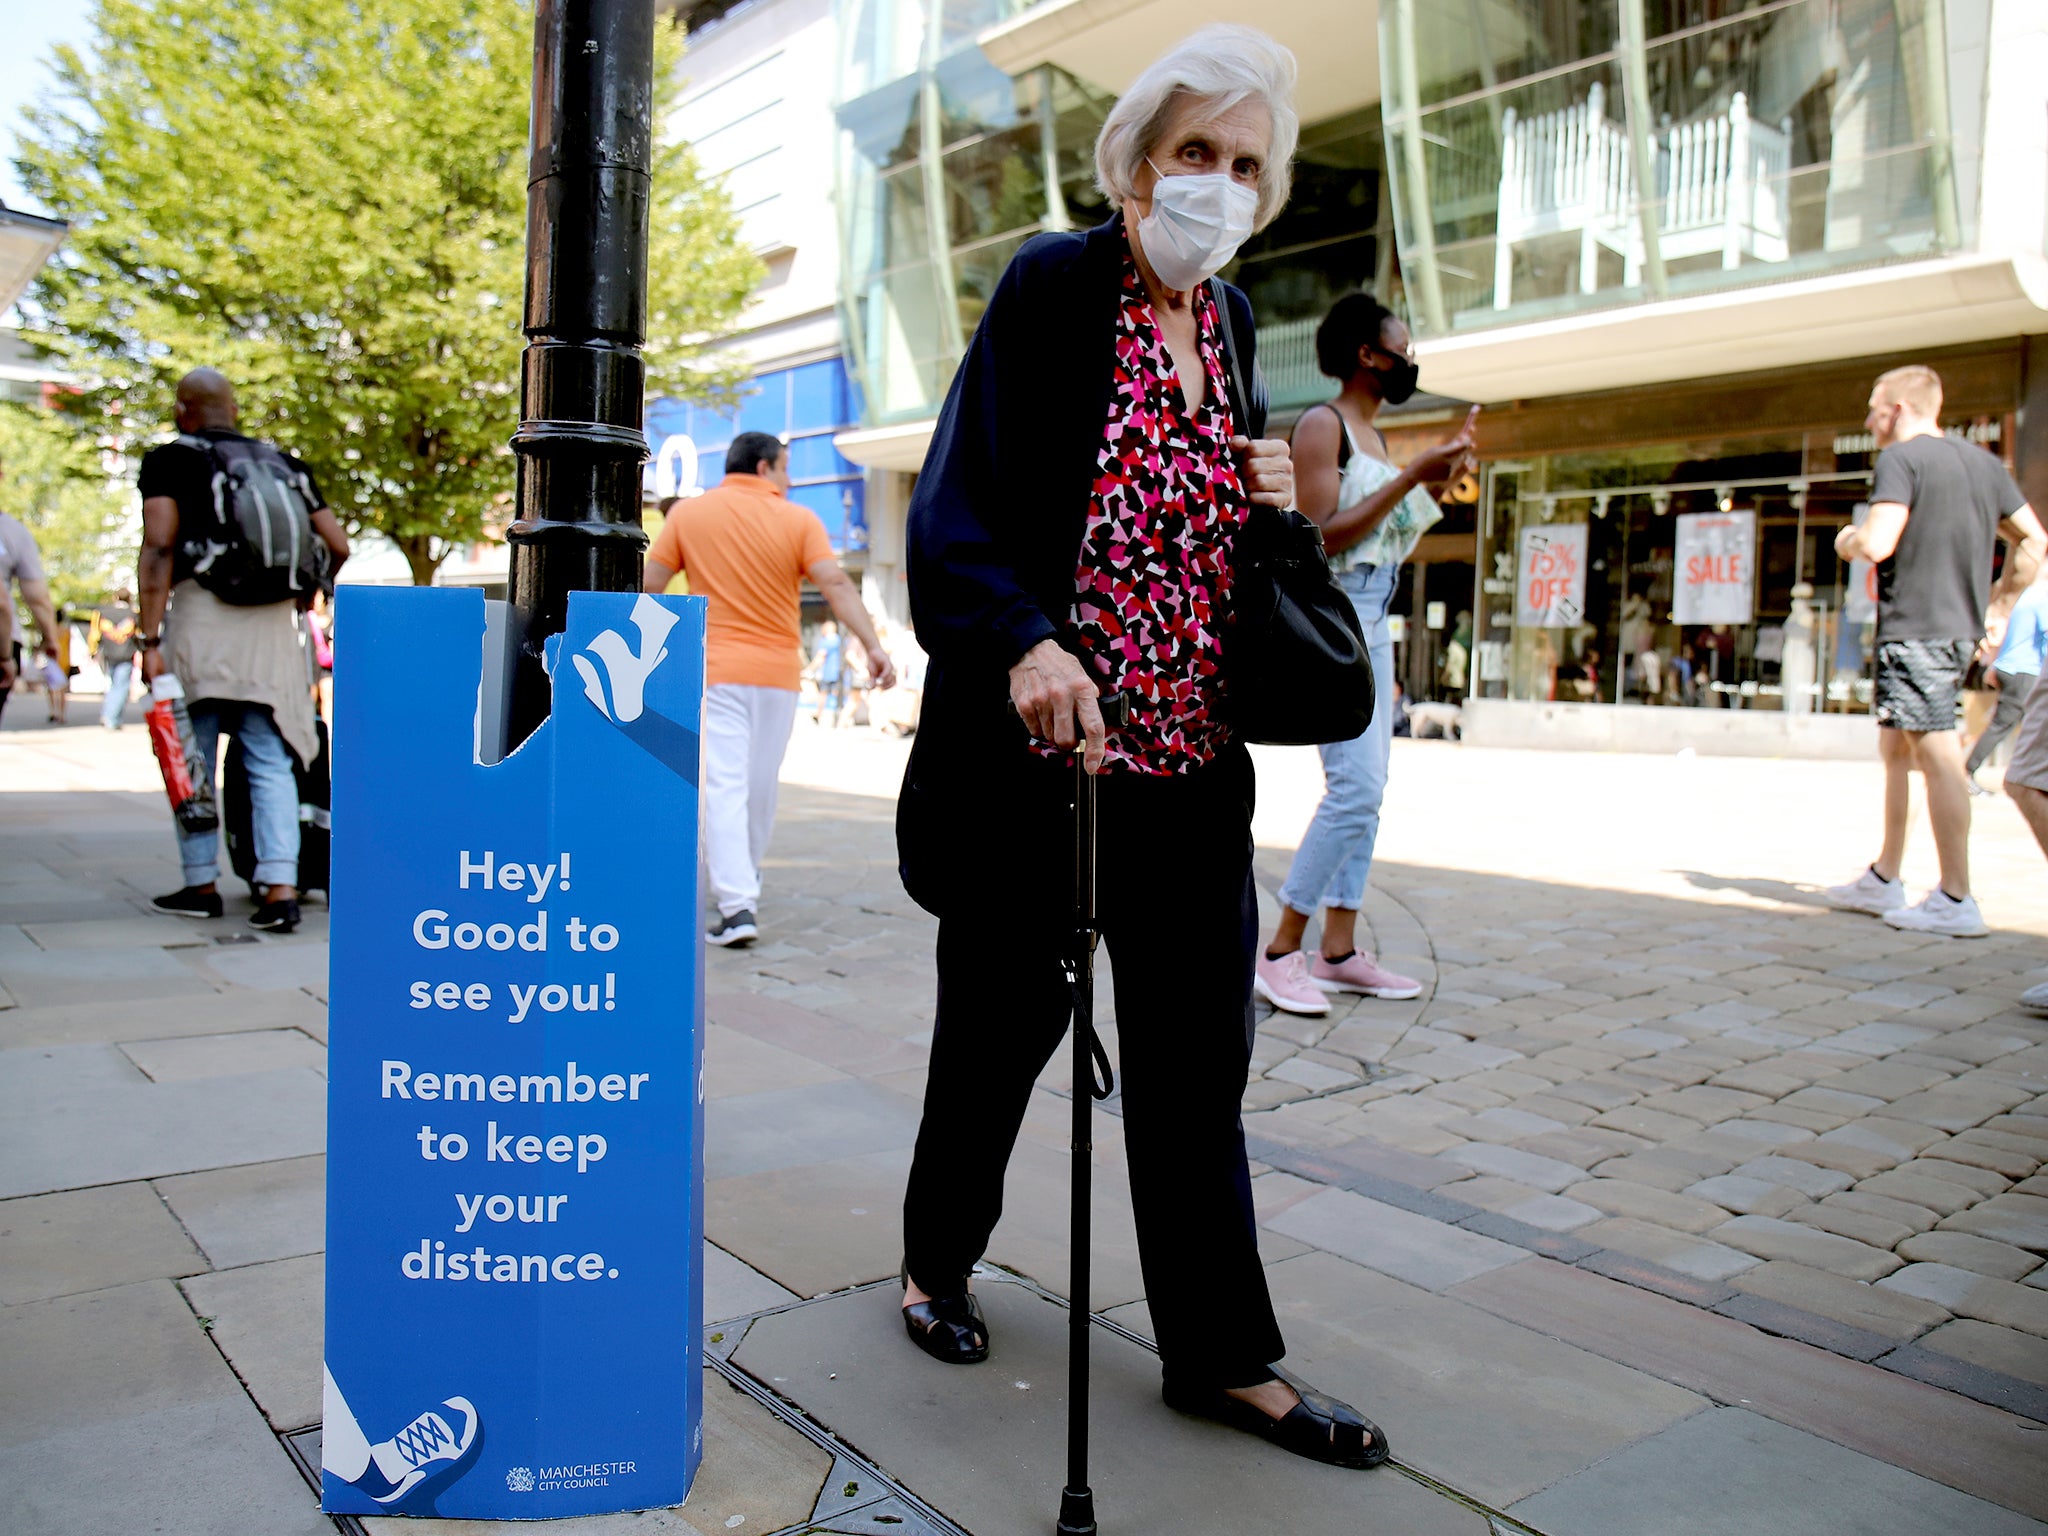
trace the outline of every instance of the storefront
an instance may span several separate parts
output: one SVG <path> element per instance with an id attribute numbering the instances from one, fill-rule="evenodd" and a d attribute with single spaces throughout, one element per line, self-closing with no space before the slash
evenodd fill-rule
<path id="1" fill-rule="evenodd" d="M 1883 356 L 1741 378 L 1531 403 L 1488 413 L 1471 686 L 1474 700 L 1852 715 L 1869 713 L 1874 589 L 1867 566 L 1838 560 L 1833 539 L 1866 506 L 1875 448 L 1861 421 L 1872 380 L 1906 360 L 1930 362 L 1944 377 L 1946 425 L 2010 459 L 2025 349 L 2017 342 L 1945 353 Z"/>

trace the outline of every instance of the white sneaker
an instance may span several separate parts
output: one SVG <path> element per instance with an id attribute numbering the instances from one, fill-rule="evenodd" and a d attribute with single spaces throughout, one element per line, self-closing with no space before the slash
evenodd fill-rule
<path id="1" fill-rule="evenodd" d="M 1974 897 L 1952 898 L 1937 886 L 1917 905 L 1900 907 L 1882 914 L 1884 922 L 1899 929 L 1956 937 L 1980 937 L 1990 933 Z"/>
<path id="2" fill-rule="evenodd" d="M 2021 994 L 2018 1000 L 2021 1006 L 2040 1013 L 2048 1014 L 2048 983 L 2043 983 L 2030 988 Z"/>
<path id="3" fill-rule="evenodd" d="M 1828 905 L 1836 909 L 1882 916 L 1906 906 L 1905 889 L 1901 880 L 1886 880 L 1868 865 L 1861 875 L 1853 882 L 1828 888 L 1824 893 Z"/>

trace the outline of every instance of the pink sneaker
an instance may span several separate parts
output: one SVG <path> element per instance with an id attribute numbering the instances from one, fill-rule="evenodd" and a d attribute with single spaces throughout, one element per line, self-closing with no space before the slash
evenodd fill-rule
<path id="1" fill-rule="evenodd" d="M 1306 956 L 1297 950 L 1273 961 L 1262 948 L 1257 957 L 1253 991 L 1277 1009 L 1295 1014 L 1317 1016 L 1328 1014 L 1330 1007 L 1328 999 L 1310 977 Z"/>
<path id="2" fill-rule="evenodd" d="M 1309 969 L 1309 974 L 1315 986 L 1325 993 L 1351 992 L 1382 999 L 1397 1000 L 1413 999 L 1420 995 L 1421 985 L 1417 980 L 1388 971 L 1379 966 L 1374 958 L 1362 952 L 1355 952 L 1341 963 L 1333 964 L 1318 954 Z"/>

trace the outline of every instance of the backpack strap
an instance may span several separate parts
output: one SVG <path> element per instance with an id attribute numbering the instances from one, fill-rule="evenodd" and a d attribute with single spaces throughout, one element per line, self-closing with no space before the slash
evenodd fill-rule
<path id="1" fill-rule="evenodd" d="M 1353 453 L 1350 429 L 1342 414 L 1332 402 L 1319 402 L 1309 409 L 1328 409 L 1337 419 L 1340 430 L 1337 458 L 1337 466 L 1341 474 L 1346 467 Z"/>

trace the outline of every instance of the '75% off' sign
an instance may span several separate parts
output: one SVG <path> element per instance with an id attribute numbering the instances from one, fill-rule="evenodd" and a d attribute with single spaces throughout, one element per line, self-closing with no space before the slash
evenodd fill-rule
<path id="1" fill-rule="evenodd" d="M 1587 526 L 1582 524 L 1524 527 L 1520 533 L 1516 609 L 1517 626 L 1564 628 L 1579 625 L 1585 614 Z"/>

